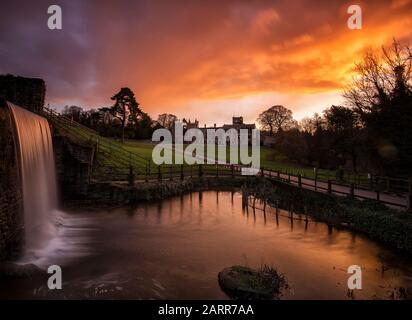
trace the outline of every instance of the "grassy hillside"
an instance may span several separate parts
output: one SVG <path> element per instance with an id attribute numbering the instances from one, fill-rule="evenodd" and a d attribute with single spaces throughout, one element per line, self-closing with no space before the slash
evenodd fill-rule
<path id="1" fill-rule="evenodd" d="M 153 163 L 152 156 L 152 152 L 155 144 L 148 141 L 126 141 L 124 144 L 117 140 L 100 136 L 97 132 L 59 116 L 50 116 L 49 119 L 59 133 L 66 136 L 73 141 L 79 143 L 97 147 L 97 153 L 94 171 L 94 176 L 117 175 L 120 177 L 129 175 L 131 167 L 135 175 L 158 174 L 158 167 Z M 260 152 L 260 166 L 268 169 L 277 170 L 294 174 L 301 174 L 307 177 L 314 177 L 315 173 L 313 168 L 300 165 L 289 160 L 282 155 L 277 153 L 272 149 L 265 147 L 261 147 Z M 218 159 L 218 154 L 219 150 L 226 155 L 226 161 L 229 161 L 230 148 L 224 146 L 215 148 L 215 158 Z M 336 172 L 320 169 L 318 173 L 324 178 L 329 177 L 333 178 Z M 161 172 L 165 174 L 170 173 L 170 165 L 161 167 Z M 173 170 L 180 170 L 180 165 L 175 165 Z M 185 170 L 190 170 L 188 169 L 185 164 Z"/>
<path id="2" fill-rule="evenodd" d="M 302 174 L 302 176 L 311 177 L 315 176 L 314 167 L 306 167 L 289 160 L 284 156 L 276 152 L 272 149 L 265 147 L 260 147 L 260 166 L 267 169 L 278 170 L 283 172 L 287 172 L 293 174 Z M 127 141 L 124 145 L 125 149 L 130 151 L 141 155 L 147 157 L 145 158 L 151 159 L 152 151 L 155 145 L 155 144 L 149 142 L 131 141 Z M 332 178 L 335 177 L 335 171 L 323 169 L 319 169 L 318 174 L 326 177 L 329 176 Z M 230 152 L 229 148 L 223 147 L 225 154 L 228 162 Z M 218 157 L 218 148 L 215 148 L 215 154 L 216 160 Z"/>

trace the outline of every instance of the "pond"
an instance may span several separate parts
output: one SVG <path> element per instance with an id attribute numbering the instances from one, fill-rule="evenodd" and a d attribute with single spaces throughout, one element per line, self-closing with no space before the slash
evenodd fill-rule
<path id="1" fill-rule="evenodd" d="M 217 276 L 222 269 L 234 265 L 241 265 L 257 268 L 265 264 L 274 267 L 286 277 L 290 288 L 281 298 L 286 299 L 348 299 L 347 278 L 347 268 L 351 265 L 362 266 L 362 290 L 355 290 L 353 299 L 389 299 L 396 288 L 412 286 L 412 261 L 359 234 L 345 230 L 339 230 L 318 222 L 307 221 L 304 216 L 295 215 L 291 220 L 288 212 L 267 207 L 266 212 L 256 209 L 243 210 L 240 193 L 207 191 L 188 194 L 158 202 L 105 210 L 79 211 L 59 214 L 60 234 L 35 262 L 44 268 L 53 263 L 62 266 L 63 290 L 47 290 L 47 278 L 0 281 L 0 298 L 58 298 L 171 299 L 229 299 L 219 287 Z"/>

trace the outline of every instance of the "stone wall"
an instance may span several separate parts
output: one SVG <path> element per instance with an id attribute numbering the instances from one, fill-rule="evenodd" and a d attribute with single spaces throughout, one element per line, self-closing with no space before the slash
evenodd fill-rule
<path id="1" fill-rule="evenodd" d="M 76 197 L 81 198 L 88 192 L 90 175 L 95 151 L 93 147 L 80 145 L 72 142 L 68 138 L 59 135 L 54 132 L 53 137 L 53 145 L 55 157 L 57 178 L 60 200 L 64 201 L 68 198 Z"/>
<path id="2" fill-rule="evenodd" d="M 18 254 L 22 240 L 23 214 L 23 204 L 16 147 L 13 137 L 14 128 L 12 123 L 11 114 L 4 101 L 0 99 L 0 260 L 6 259 Z"/>
<path id="3" fill-rule="evenodd" d="M 2 97 L 8 101 L 20 106 L 24 106 L 25 108 L 30 110 L 34 112 L 39 112 L 44 105 L 45 96 L 46 88 L 45 82 L 41 79 L 31 78 L 26 78 L 18 76 L 8 75 L 0 75 L 0 97 Z"/>
<path id="4" fill-rule="evenodd" d="M 227 177 L 219 177 L 187 178 L 183 180 L 177 180 L 158 182 L 136 182 L 135 186 L 130 186 L 126 183 L 106 182 L 93 182 L 89 183 L 86 193 L 81 194 L 70 194 L 65 200 L 63 204 L 66 207 L 109 207 L 134 203 L 157 201 L 171 197 L 195 191 L 218 190 L 224 190 L 231 191 L 240 189 L 247 179 L 247 176 L 234 179 Z"/>

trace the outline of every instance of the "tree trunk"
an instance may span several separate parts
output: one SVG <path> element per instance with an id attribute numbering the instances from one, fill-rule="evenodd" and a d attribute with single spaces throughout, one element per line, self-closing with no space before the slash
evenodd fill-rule
<path id="1" fill-rule="evenodd" d="M 124 103 L 123 105 L 123 113 L 122 117 L 123 115 L 122 124 L 122 143 L 124 143 L 124 135 L 125 131 L 126 115 L 126 107 Z"/>
<path id="2" fill-rule="evenodd" d="M 354 172 L 357 173 L 357 157 L 356 152 L 353 148 L 351 151 L 352 163 Z"/>
<path id="3" fill-rule="evenodd" d="M 125 121 L 122 121 L 122 143 L 124 143 L 124 139 L 125 127 Z"/>

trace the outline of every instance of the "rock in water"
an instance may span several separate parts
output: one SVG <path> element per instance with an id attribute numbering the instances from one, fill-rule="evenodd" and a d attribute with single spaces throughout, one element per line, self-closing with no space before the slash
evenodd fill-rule
<path id="1" fill-rule="evenodd" d="M 279 299 L 283 290 L 288 288 L 286 280 L 284 276 L 271 267 L 265 266 L 259 270 L 255 270 L 244 266 L 232 266 L 221 271 L 218 275 L 219 285 L 226 294 L 233 299 Z"/>

